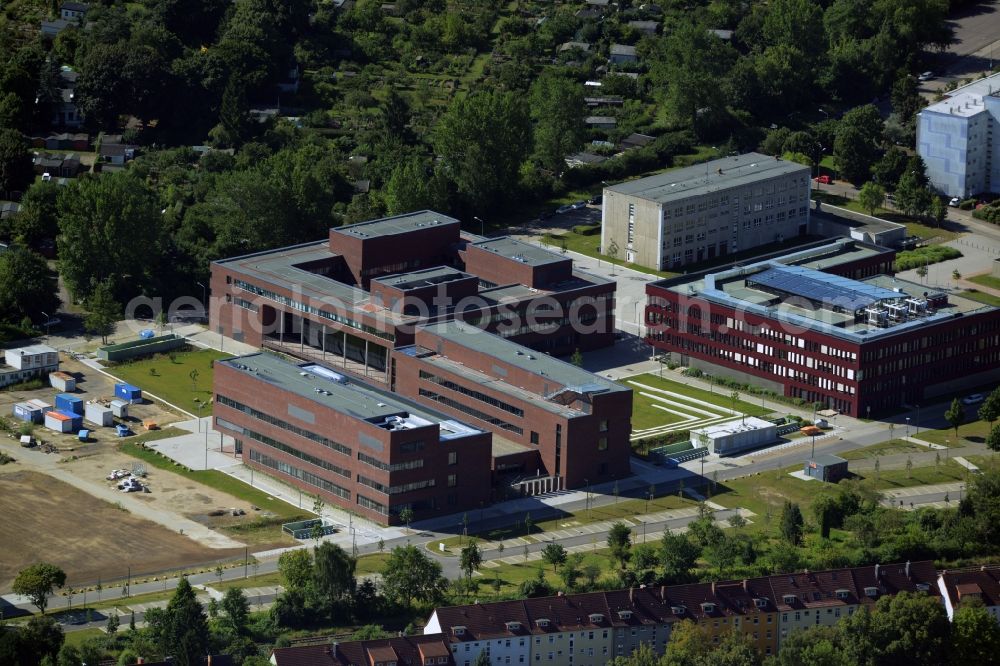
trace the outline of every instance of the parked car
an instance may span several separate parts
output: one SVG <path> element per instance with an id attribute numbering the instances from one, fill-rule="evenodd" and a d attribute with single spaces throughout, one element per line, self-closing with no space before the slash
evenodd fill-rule
<path id="1" fill-rule="evenodd" d="M 555 214 L 563 214 L 574 210 L 573 205 L 571 204 L 568 204 L 561 206 L 555 210 Z"/>
<path id="2" fill-rule="evenodd" d="M 602 204 L 603 199 L 603 195 L 598 195 L 593 197 L 588 200 L 588 204 L 593 205 L 598 205 Z"/>
<path id="3" fill-rule="evenodd" d="M 948 204 L 951 207 L 958 207 L 961 201 L 959 197 L 954 197 L 952 198 L 951 198 Z"/>
<path id="4" fill-rule="evenodd" d="M 122 469 L 115 469 L 105 478 L 108 480 L 118 480 L 128 476 L 130 476 L 130 472 L 126 470 Z"/>
<path id="5" fill-rule="evenodd" d="M 832 181 L 829 175 L 824 174 L 818 176 L 814 179 L 816 183 L 823 184 L 830 184 Z"/>
<path id="6" fill-rule="evenodd" d="M 925 71 L 918 76 L 918 81 L 925 82 L 935 78 L 935 74 L 931 71 Z"/>
<path id="7" fill-rule="evenodd" d="M 971 394 L 962 399 L 961 402 L 966 405 L 975 405 L 983 402 L 984 398 L 983 394 L 975 393 L 976 394 Z"/>

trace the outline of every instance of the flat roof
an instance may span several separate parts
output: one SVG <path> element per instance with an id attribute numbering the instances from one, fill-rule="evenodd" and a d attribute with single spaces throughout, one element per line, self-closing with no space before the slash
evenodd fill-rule
<path id="1" fill-rule="evenodd" d="M 848 462 L 846 459 L 830 454 L 821 454 L 811 459 L 811 461 L 817 464 L 826 466 Z"/>
<path id="2" fill-rule="evenodd" d="M 814 263 L 827 269 L 853 259 L 853 254 L 846 247 L 859 242 L 851 239 L 837 239 L 825 245 L 816 246 L 742 266 L 731 266 L 686 277 L 666 279 L 651 284 L 691 297 L 695 297 L 748 313 L 769 318 L 858 343 L 933 324 L 960 314 L 992 310 L 996 308 L 947 291 L 947 305 L 886 327 L 880 327 L 856 320 L 853 313 L 836 312 L 827 308 L 812 309 L 756 288 L 751 284 L 757 275 L 773 267 L 802 268 Z M 873 293 L 893 292 L 895 298 L 911 298 L 920 299 L 941 293 L 919 284 L 888 275 L 878 275 L 858 281 L 847 281 Z M 844 279 L 821 271 L 816 277 L 835 284 Z"/>
<path id="3" fill-rule="evenodd" d="M 409 290 L 443 283 L 458 279 L 476 277 L 470 274 L 448 266 L 439 266 L 421 270 L 375 278 L 371 281 L 403 290 Z"/>
<path id="4" fill-rule="evenodd" d="M 983 94 L 978 94 L 974 92 L 966 91 L 945 98 L 925 108 L 924 111 L 966 118 L 985 112 L 985 105 L 983 99 Z"/>
<path id="5" fill-rule="evenodd" d="M 501 236 L 471 243 L 472 245 L 515 261 L 533 266 L 538 266 L 553 263 L 571 261 L 569 258 L 534 245 L 529 244 L 509 236 Z"/>
<path id="6" fill-rule="evenodd" d="M 748 153 L 742 155 L 722 158 L 679 169 L 673 169 L 648 177 L 608 186 L 605 191 L 633 196 L 659 203 L 663 203 L 707 194 L 725 189 L 794 173 L 809 175 L 809 168 L 797 163 L 757 153 Z"/>
<path id="7" fill-rule="evenodd" d="M 800 266 L 776 264 L 747 278 L 746 282 L 748 286 L 753 283 L 807 299 L 811 301 L 827 303 L 849 311 L 857 311 L 882 300 L 897 300 L 905 297 L 901 293 L 863 282 L 826 273 L 810 268 Z"/>
<path id="8" fill-rule="evenodd" d="M 50 346 L 43 344 L 36 344 L 16 348 L 12 348 L 4 350 L 7 353 L 18 353 L 28 355 L 33 355 L 47 353 L 57 353 L 56 349 Z"/>
<path id="9" fill-rule="evenodd" d="M 966 93 L 976 94 L 980 97 L 993 94 L 1000 91 L 1000 72 L 978 80 L 961 87 L 957 88 L 951 92 L 949 96 L 954 96 Z"/>
<path id="10" fill-rule="evenodd" d="M 436 424 L 440 426 L 440 439 L 451 439 L 481 433 L 485 431 L 467 425 L 439 412 L 426 408 L 395 394 L 380 390 L 314 363 L 291 363 L 272 354 L 257 353 L 218 361 L 229 367 L 273 386 L 290 392 L 358 420 L 374 424 L 389 430 L 411 429 Z"/>
<path id="11" fill-rule="evenodd" d="M 424 210 L 405 214 L 368 221 L 358 223 L 341 227 L 333 228 L 332 232 L 359 238 L 369 238 L 408 233 L 418 229 L 442 225 L 460 225 L 459 220 L 440 213 L 428 210 Z"/>
<path id="12" fill-rule="evenodd" d="M 757 417 L 750 416 L 734 419 L 734 420 L 707 426 L 701 428 L 693 429 L 691 433 L 703 433 L 711 437 L 720 436 L 737 433 L 754 431 L 766 428 L 776 427 L 774 423 Z"/>

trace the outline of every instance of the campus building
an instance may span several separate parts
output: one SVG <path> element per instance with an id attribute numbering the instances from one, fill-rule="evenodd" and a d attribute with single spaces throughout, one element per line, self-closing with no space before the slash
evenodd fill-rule
<path id="1" fill-rule="evenodd" d="M 649 645 L 656 654 L 664 654 L 674 624 L 686 620 L 696 623 L 714 645 L 732 631 L 743 633 L 763 655 L 776 654 L 783 639 L 793 632 L 817 626 L 830 626 L 864 606 L 872 606 L 880 597 L 905 592 L 937 595 L 936 572 L 931 562 L 906 563 L 776 575 L 742 580 L 671 586 L 648 586 L 621 590 L 436 608 L 424 628 L 425 636 L 441 636 L 449 643 L 456 666 L 470 666 L 481 652 L 486 652 L 492 664 L 543 664 L 547 666 L 599 666 L 618 656 L 628 656 L 642 644 Z"/>
<path id="2" fill-rule="evenodd" d="M 611 253 L 628 262 L 659 270 L 671 270 L 808 233 L 809 228 L 810 168 L 755 152 L 716 160 L 606 187 L 603 192 L 601 249 L 606 254 Z"/>
<path id="3" fill-rule="evenodd" d="M 950 293 L 890 276 L 893 251 L 846 239 L 812 244 L 771 259 L 647 284 L 646 322 L 649 342 L 677 363 L 752 382 L 793 398 L 820 403 L 847 415 L 863 416 L 952 394 L 968 387 L 994 382 L 1000 377 L 1000 309 Z"/>
<path id="4" fill-rule="evenodd" d="M 397 395 L 354 380 L 315 363 L 291 363 L 267 352 L 217 361 L 214 366 L 214 425 L 217 430 L 234 438 L 246 464 L 320 497 L 327 502 L 383 524 L 397 522 L 400 510 L 410 508 L 417 519 L 479 507 L 491 498 L 491 436 L 488 431 L 470 426 Z"/>
<path id="5" fill-rule="evenodd" d="M 493 464 L 499 480 L 500 476 L 531 494 L 606 482 L 629 475 L 632 394 L 631 390 L 571 364 L 524 347 L 461 322 L 452 321 L 417 328 L 414 345 L 397 350 L 392 359 L 391 388 L 396 392 L 493 432 Z"/>
<path id="6" fill-rule="evenodd" d="M 461 232 L 459 220 L 429 210 L 331 229 L 326 240 L 217 261 L 212 264 L 210 318 L 212 330 L 237 340 L 319 362 L 377 384 L 388 385 L 392 350 L 413 344 L 415 328 L 421 324 L 458 319 L 515 342 L 546 353 L 561 355 L 613 345 L 615 282 L 575 270 L 571 258 L 508 237 L 484 238 Z"/>
<path id="7" fill-rule="evenodd" d="M 1000 132 L 1000 75 L 995 75 L 953 90 L 943 99 L 920 111 L 917 116 L 917 152 L 925 161 L 927 175 L 932 187 L 942 194 L 951 197 L 967 198 L 982 193 L 1000 191 L 1000 136 L 994 137 L 994 132 Z"/>

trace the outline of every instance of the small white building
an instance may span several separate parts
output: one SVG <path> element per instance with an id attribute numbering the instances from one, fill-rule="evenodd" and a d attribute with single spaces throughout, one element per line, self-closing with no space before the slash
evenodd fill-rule
<path id="1" fill-rule="evenodd" d="M 731 455 L 738 452 L 772 443 L 777 440 L 777 427 L 774 423 L 755 417 L 747 417 L 695 429 L 690 431 L 690 443 L 696 447 L 707 447 L 710 453 L 722 456 Z"/>
<path id="2" fill-rule="evenodd" d="M 85 411 L 84 420 L 88 423 L 103 427 L 109 427 L 114 424 L 113 415 L 111 408 L 96 402 L 88 402 L 85 406 Z"/>
<path id="3" fill-rule="evenodd" d="M 64 372 L 58 371 L 49 374 L 49 380 L 50 386 L 64 393 L 71 393 L 75 391 L 76 387 L 76 380 L 74 376 Z"/>
<path id="4" fill-rule="evenodd" d="M 53 348 L 46 345 L 33 345 L 24 347 L 5 350 L 4 354 L 5 364 L 0 366 L 0 387 L 18 384 L 39 377 L 44 377 L 51 372 L 58 371 L 59 365 L 58 352 Z"/>

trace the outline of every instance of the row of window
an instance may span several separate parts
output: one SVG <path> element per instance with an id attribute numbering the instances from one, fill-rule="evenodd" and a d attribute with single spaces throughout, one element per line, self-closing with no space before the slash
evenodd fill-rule
<path id="1" fill-rule="evenodd" d="M 424 465 L 424 459 L 418 459 L 388 464 L 376 458 L 359 451 L 357 457 L 359 461 L 373 467 L 381 470 L 390 472 L 422 468 Z"/>
<path id="2" fill-rule="evenodd" d="M 419 395 L 445 405 L 472 417 L 508 431 L 513 432 L 520 436 L 523 435 L 523 428 L 512 424 L 474 408 L 432 391 L 420 388 Z"/>
<path id="3" fill-rule="evenodd" d="M 250 450 L 250 459 L 262 465 L 293 477 L 305 483 L 345 499 L 350 499 L 350 491 L 330 481 L 294 466 L 274 459 L 254 449 Z"/>
<path id="4" fill-rule="evenodd" d="M 352 456 L 352 449 L 340 443 L 287 422 L 243 404 L 218 393 L 215 398 L 216 403 L 238 410 L 254 418 L 320 444 L 349 457 Z"/>
<path id="5" fill-rule="evenodd" d="M 268 436 L 243 427 L 239 428 L 245 436 L 269 447 L 298 458 L 303 461 L 335 473 L 346 478 L 350 479 L 352 475 L 350 471 L 333 463 L 316 457 L 291 447 Z"/>
<path id="6" fill-rule="evenodd" d="M 327 310 L 323 310 L 239 279 L 232 280 L 230 276 L 226 276 L 226 281 L 247 292 L 279 303 L 292 309 L 321 317 L 389 341 L 394 341 L 396 337 L 392 333 L 380 330 L 374 327 Z"/>
<path id="7" fill-rule="evenodd" d="M 482 392 L 461 385 L 423 370 L 419 370 L 419 378 L 436 384 L 507 412 L 519 417 L 524 417 L 524 410 L 520 408 L 500 400 Z"/>

